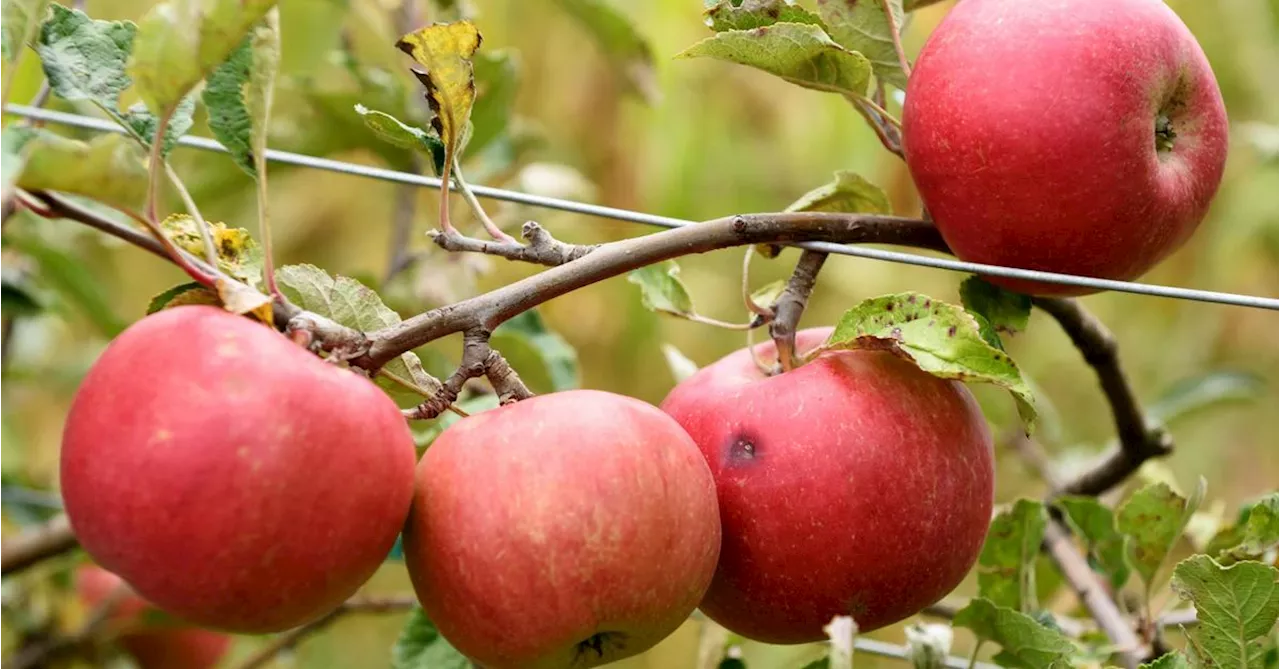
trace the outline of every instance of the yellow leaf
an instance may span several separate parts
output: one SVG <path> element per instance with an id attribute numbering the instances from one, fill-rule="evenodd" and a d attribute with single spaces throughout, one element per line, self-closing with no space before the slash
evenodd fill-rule
<path id="1" fill-rule="evenodd" d="M 452 155 L 469 117 L 476 95 L 472 58 L 483 40 L 474 24 L 468 20 L 449 23 L 437 23 L 405 35 L 395 45 L 427 69 L 423 71 L 414 69 L 414 73 L 427 89 L 426 97 L 436 116 L 431 123 L 446 146 L 446 166 L 451 165 Z"/>
<path id="2" fill-rule="evenodd" d="M 273 322 L 272 302 L 271 298 L 246 285 L 219 277 L 216 284 L 217 291 L 225 309 L 237 314 L 251 314 L 261 322 L 269 324 Z"/>

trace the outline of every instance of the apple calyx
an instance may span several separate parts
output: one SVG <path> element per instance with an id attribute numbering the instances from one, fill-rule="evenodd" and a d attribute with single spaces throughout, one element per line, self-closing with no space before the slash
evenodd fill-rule
<path id="1" fill-rule="evenodd" d="M 1173 126 L 1173 122 L 1167 114 L 1159 113 L 1155 120 L 1155 145 L 1158 153 L 1163 153 L 1172 152 L 1174 148 L 1174 141 L 1177 136 Z"/>

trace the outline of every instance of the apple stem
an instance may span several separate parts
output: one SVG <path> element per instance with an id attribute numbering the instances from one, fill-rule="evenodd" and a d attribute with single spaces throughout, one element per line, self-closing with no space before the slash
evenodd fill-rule
<path id="1" fill-rule="evenodd" d="M 769 331 L 777 349 L 779 363 L 783 372 L 790 371 L 796 367 L 795 349 L 795 340 L 798 324 L 814 287 L 819 273 L 828 257 L 826 253 L 806 250 L 802 254 L 788 283 L 786 288 L 773 305 L 774 319 L 770 324 Z"/>

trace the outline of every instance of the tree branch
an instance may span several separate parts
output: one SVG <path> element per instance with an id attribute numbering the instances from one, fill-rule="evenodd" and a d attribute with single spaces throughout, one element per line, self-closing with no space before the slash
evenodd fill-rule
<path id="1" fill-rule="evenodd" d="M 779 364 L 782 371 L 790 371 L 795 365 L 795 340 L 799 321 L 807 304 L 818 275 L 828 256 L 826 253 L 805 250 L 798 261 L 795 269 L 785 289 L 775 302 L 773 306 L 774 317 L 769 327 L 770 335 L 774 342 L 777 350 Z"/>
<path id="2" fill-rule="evenodd" d="M 1118 448 L 1104 458 L 1099 465 L 1058 489 L 1055 494 L 1072 494 L 1096 496 L 1118 485 L 1137 470 L 1147 460 L 1168 455 L 1173 449 L 1172 438 L 1164 428 L 1149 426 L 1133 390 L 1120 365 L 1115 338 L 1106 327 L 1075 300 L 1063 298 L 1034 298 L 1033 303 L 1056 320 L 1080 351 L 1086 361 L 1094 370 L 1111 409 L 1119 441 Z"/>
<path id="3" fill-rule="evenodd" d="M 355 613 L 370 613 L 374 614 L 397 613 L 408 611 L 418 604 L 413 596 L 401 596 L 388 598 L 354 597 L 348 600 L 338 608 L 318 620 L 279 635 L 242 663 L 239 669 L 256 669 L 268 665 L 277 654 L 294 648 L 309 636 L 318 633 L 345 615 Z"/>
<path id="4" fill-rule="evenodd" d="M 483 376 L 487 377 L 498 396 L 501 405 L 533 396 L 507 361 L 489 345 L 490 331 L 478 328 L 467 331 L 464 335 L 462 359 L 457 370 L 443 383 L 439 392 L 416 407 L 403 411 L 407 419 L 432 419 L 449 409 L 469 380 Z"/>
<path id="5" fill-rule="evenodd" d="M 471 252 L 497 256 L 510 260 L 526 262 L 554 267 L 573 261 L 596 249 L 600 245 L 580 245 L 564 243 L 557 240 L 539 224 L 529 220 L 522 226 L 521 235 L 528 243 L 524 244 L 514 241 L 490 241 L 466 236 L 456 232 L 452 234 L 435 230 L 428 233 L 439 248 L 451 252 Z"/>
<path id="6" fill-rule="evenodd" d="M 1051 518 L 1045 528 L 1044 548 L 1058 565 L 1064 577 L 1101 628 L 1116 647 L 1116 653 L 1124 666 L 1130 669 L 1136 668 L 1146 655 L 1146 651 L 1136 634 L 1131 623 L 1112 600 L 1096 574 L 1072 543 L 1069 532 L 1058 519 Z"/>
<path id="7" fill-rule="evenodd" d="M 397 325 L 370 334 L 371 346 L 367 355 L 351 362 L 367 369 L 376 369 L 397 355 L 444 336 L 478 328 L 489 332 L 511 317 L 584 286 L 671 258 L 748 244 L 817 241 L 896 244 L 938 250 L 947 248 L 935 228 L 926 221 L 888 216 L 799 212 L 733 216 L 602 245 L 577 259 L 471 299 L 414 316 Z"/>
<path id="8" fill-rule="evenodd" d="M 38 528 L 22 533 L 0 545 L 0 575 L 7 576 L 26 569 L 44 560 L 67 552 L 75 548 L 78 544 L 66 515 L 58 515 Z"/>

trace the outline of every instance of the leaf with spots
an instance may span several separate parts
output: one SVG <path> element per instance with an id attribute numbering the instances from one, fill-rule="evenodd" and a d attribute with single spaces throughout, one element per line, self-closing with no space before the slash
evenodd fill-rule
<path id="1" fill-rule="evenodd" d="M 392 650 L 391 669 L 468 669 L 473 665 L 443 637 L 421 607 L 415 606 L 411 611 Z"/>
<path id="2" fill-rule="evenodd" d="M 866 179 L 851 171 L 840 170 L 834 173 L 834 180 L 830 183 L 808 192 L 785 209 L 790 212 L 828 212 L 886 214 L 892 214 L 892 206 L 886 193 L 879 187 Z"/>
<path id="3" fill-rule="evenodd" d="M 1172 588 L 1184 598 L 1191 600 L 1196 609 L 1198 624 L 1187 631 L 1188 649 L 1198 667 L 1246 669 L 1263 666 L 1267 647 L 1267 637 L 1276 623 L 1280 602 L 1280 583 L 1277 568 L 1248 560 L 1225 568 L 1207 555 L 1195 555 L 1178 564 L 1173 571 Z"/>
<path id="4" fill-rule="evenodd" d="M 276 270 L 276 279 L 282 292 L 293 303 L 304 309 L 329 318 L 343 325 L 366 332 L 393 326 L 401 322 L 401 316 L 384 304 L 376 292 L 358 281 L 344 276 L 332 277 L 322 269 L 309 264 L 282 266 Z M 417 388 L 432 392 L 440 388 L 440 382 L 425 371 L 418 356 L 410 351 L 387 363 L 384 368 L 391 374 Z M 392 379 L 379 377 L 376 382 L 402 407 L 417 405 L 423 398 L 421 393 L 408 390 L 401 384 Z"/>
<path id="5" fill-rule="evenodd" d="M 907 79 L 901 65 L 895 45 L 903 22 L 904 13 L 901 0 L 818 0 L 818 11 L 834 40 L 849 50 L 863 54 L 869 61 L 872 69 L 879 80 L 902 89 L 906 89 Z"/>
<path id="6" fill-rule="evenodd" d="M 560 7 L 588 31 L 603 51 L 615 70 L 627 85 L 627 90 L 649 103 L 656 101 L 660 94 L 657 86 L 652 50 L 647 39 L 639 31 L 630 19 L 611 4 L 610 0 L 556 0 Z"/>
<path id="7" fill-rule="evenodd" d="M 1055 500 L 1054 504 L 1063 510 L 1069 522 L 1086 543 L 1090 560 L 1093 567 L 1105 575 L 1113 588 L 1118 590 L 1127 582 L 1130 572 L 1125 556 L 1125 537 L 1117 530 L 1115 516 L 1112 510 L 1091 497 L 1075 496 L 1064 496 Z"/>
<path id="8" fill-rule="evenodd" d="M 808 360 L 828 349 L 862 349 L 885 350 L 911 361 L 923 370 L 941 378 L 992 384 L 1011 392 L 1029 434 L 1033 428 L 1036 416 L 1033 394 L 1011 357 L 983 339 L 977 320 L 961 307 L 941 302 L 923 294 L 908 292 L 869 299 L 845 312 L 825 344 L 808 355 Z"/>
<path id="9" fill-rule="evenodd" d="M 787 0 L 720 0 L 704 12 L 706 25 L 716 32 L 732 30 L 748 30 L 778 23 L 792 23 L 809 24 L 825 28 L 820 17 L 806 9 Z"/>
<path id="10" fill-rule="evenodd" d="M 558 333 L 548 328 L 539 312 L 534 308 L 508 320 L 494 330 L 490 341 L 494 348 L 502 351 L 507 360 L 519 373 L 528 386 L 536 393 L 554 392 L 580 387 L 580 377 L 577 351 Z"/>
<path id="11" fill-rule="evenodd" d="M 1030 499 L 1018 499 L 1012 507 L 999 513 L 992 521 L 978 561 L 978 579 L 980 596 L 989 599 L 993 604 L 1027 612 L 1036 611 L 1036 559 L 1039 555 L 1047 519 L 1043 504 Z"/>
<path id="12" fill-rule="evenodd" d="M 1000 288 L 976 276 L 971 276 L 961 283 L 959 291 L 964 306 L 966 310 L 985 319 L 997 332 L 1013 333 L 1023 330 L 1027 327 L 1031 311 L 1031 299 L 1027 296 Z"/>
<path id="13" fill-rule="evenodd" d="M 695 313 L 691 297 L 679 277 L 680 267 L 673 259 L 659 263 L 646 266 L 630 272 L 627 277 L 628 281 L 640 287 L 642 302 L 647 309 L 682 316 L 688 316 Z"/>
<path id="14" fill-rule="evenodd" d="M 963 609 L 958 612 L 953 621 L 954 626 L 971 630 L 980 640 L 990 641 L 1000 645 L 1002 649 L 995 659 L 1003 666 L 1031 669 L 1067 669 L 1070 665 L 1070 658 L 1079 652 L 1079 648 L 1060 632 L 1044 625 L 1027 615 L 1011 608 L 999 606 L 984 598 L 975 598 Z"/>
<path id="15" fill-rule="evenodd" d="M 765 71 L 801 87 L 853 97 L 865 96 L 871 75 L 871 65 L 863 55 L 849 50 L 836 43 L 819 26 L 801 23 L 777 23 L 772 25 L 752 29 L 720 32 L 695 44 L 678 54 L 678 58 L 707 57 L 748 66 Z"/>
<path id="16" fill-rule="evenodd" d="M 1196 489 L 1189 498 L 1184 498 L 1164 483 L 1154 483 L 1137 490 L 1117 510 L 1117 527 L 1124 536 L 1126 557 L 1131 567 L 1141 579 L 1148 598 L 1155 584 L 1155 578 L 1183 530 L 1202 501 L 1205 493 L 1205 480 L 1201 478 Z"/>
<path id="17" fill-rule="evenodd" d="M 397 47 L 423 66 L 425 70 L 412 69 L 413 73 L 427 90 L 426 99 L 435 116 L 431 125 L 446 148 L 444 163 L 446 169 L 452 166 L 476 98 L 476 87 L 472 58 L 482 42 L 481 34 L 469 20 L 450 23 L 437 23 L 405 35 L 396 43 Z"/>
<path id="18" fill-rule="evenodd" d="M 261 288 L 264 258 L 262 249 L 245 228 L 229 228 L 224 222 L 206 221 L 218 258 L 218 269 L 236 279 L 256 288 Z M 186 214 L 173 214 L 161 222 L 161 228 L 176 245 L 194 255 L 203 257 L 203 240 L 194 218 Z"/>

